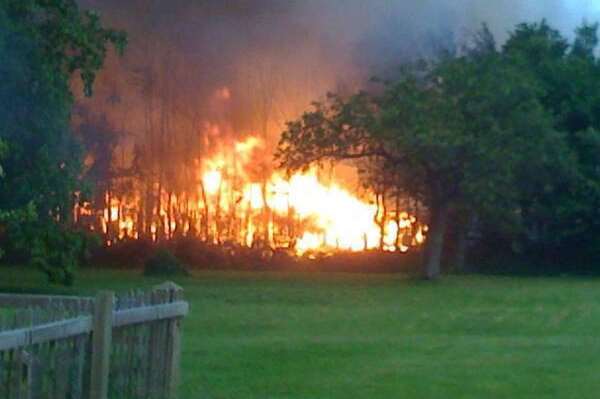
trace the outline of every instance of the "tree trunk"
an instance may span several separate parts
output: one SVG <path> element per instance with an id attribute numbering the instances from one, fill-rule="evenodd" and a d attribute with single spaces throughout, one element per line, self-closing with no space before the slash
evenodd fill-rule
<path id="1" fill-rule="evenodd" d="M 272 247 L 273 245 L 273 232 L 271 228 L 271 220 L 272 216 L 270 207 L 267 203 L 267 198 L 268 194 L 267 189 L 267 178 L 263 178 L 261 189 L 261 193 L 263 201 L 263 211 L 262 215 L 263 219 L 262 222 L 264 230 L 264 236 L 263 234 L 264 243 L 262 244 Z"/>
<path id="2" fill-rule="evenodd" d="M 396 193 L 395 200 L 395 223 L 397 227 L 396 235 L 395 240 L 395 250 L 399 250 L 401 242 L 402 233 L 401 228 L 401 220 L 400 201 L 400 197 L 398 193 Z"/>
<path id="3" fill-rule="evenodd" d="M 289 195 L 288 197 L 287 208 L 287 224 L 288 232 L 289 248 L 291 249 L 295 249 L 296 239 L 295 225 L 294 221 L 295 219 L 294 214 L 294 207 L 293 209 L 290 205 Z"/>
<path id="4" fill-rule="evenodd" d="M 165 226 L 164 219 L 162 215 L 163 204 L 162 197 L 162 189 L 163 185 L 162 180 L 162 172 L 159 175 L 157 200 L 157 217 L 158 217 L 156 233 L 156 242 L 161 242 L 165 231 Z"/>
<path id="5" fill-rule="evenodd" d="M 222 231 L 221 208 L 221 202 L 223 186 L 223 179 L 220 179 L 216 200 L 215 209 L 215 225 L 216 243 L 220 245 L 222 242 L 222 237 L 221 239 Z"/>
<path id="6" fill-rule="evenodd" d="M 204 242 L 209 240 L 209 210 L 208 206 L 209 206 L 208 202 L 205 188 L 202 180 L 200 180 L 200 187 L 201 191 L 202 201 L 204 205 L 203 212 L 203 225 L 202 223 L 203 238 Z"/>
<path id="7" fill-rule="evenodd" d="M 112 204 L 111 187 L 109 186 L 107 191 L 106 198 L 106 208 L 108 209 L 106 221 L 106 241 L 109 242 L 112 240 L 112 227 L 111 229 L 112 221 Z"/>
<path id="8" fill-rule="evenodd" d="M 456 240 L 456 250 L 454 263 L 454 267 L 456 271 L 460 272 L 464 271 L 466 263 L 466 259 L 468 243 L 468 236 L 470 231 L 472 230 L 475 218 L 475 214 L 473 212 L 469 212 L 465 218 L 461 218 L 459 222 L 462 225 L 457 226 L 458 230 Z"/>
<path id="9" fill-rule="evenodd" d="M 121 229 L 121 221 L 123 221 L 123 217 L 122 206 L 123 202 L 122 198 L 118 198 L 117 219 L 117 239 L 121 239 L 121 234 L 123 234 L 123 237 L 127 237 L 127 232 L 126 230 L 122 232 Z"/>
<path id="10" fill-rule="evenodd" d="M 154 222 L 154 211 L 155 201 L 153 189 L 152 184 L 151 178 L 145 177 L 146 180 L 145 185 L 146 188 L 144 206 L 144 232 L 145 236 L 153 240 L 152 226 Z"/>
<path id="11" fill-rule="evenodd" d="M 167 214 L 167 225 L 168 223 L 167 229 L 168 235 L 167 239 L 172 239 L 173 237 L 174 232 L 172 227 L 174 219 L 172 203 L 172 200 L 173 196 L 172 191 L 168 191 L 168 203 L 166 208 Z"/>
<path id="12" fill-rule="evenodd" d="M 379 250 L 383 252 L 385 245 L 385 231 L 387 211 L 386 204 L 386 192 L 385 187 L 381 193 L 376 195 L 377 201 L 377 211 L 375 217 L 375 222 L 379 228 L 380 237 L 379 244 Z"/>
<path id="13" fill-rule="evenodd" d="M 458 272 L 464 271 L 466 255 L 467 241 L 467 231 L 466 226 L 461 226 L 458 231 L 456 245 L 456 250 L 454 264 L 454 269 Z"/>
<path id="14" fill-rule="evenodd" d="M 438 278 L 441 272 L 441 260 L 446 232 L 449 209 L 449 205 L 444 203 L 431 207 L 431 218 L 429 226 L 429 232 L 426 243 L 424 262 L 425 277 L 430 280 Z"/>

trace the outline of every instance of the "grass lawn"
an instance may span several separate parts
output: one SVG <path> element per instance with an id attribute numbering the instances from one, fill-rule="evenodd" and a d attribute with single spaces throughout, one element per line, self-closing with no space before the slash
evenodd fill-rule
<path id="1" fill-rule="evenodd" d="M 192 308 L 184 329 L 182 398 L 246 399 L 291 398 L 315 399 L 382 398 L 597 398 L 600 391 L 600 279 L 543 279 L 476 277 L 448 277 L 436 283 L 417 282 L 390 275 L 301 274 L 202 272 L 178 281 L 185 289 Z M 129 272 L 87 270 L 81 273 L 77 288 L 59 291 L 90 293 L 99 288 L 122 289 L 152 285 L 160 281 Z M 0 291 L 19 289 L 39 291 L 44 279 L 37 273 L 0 269 Z"/>

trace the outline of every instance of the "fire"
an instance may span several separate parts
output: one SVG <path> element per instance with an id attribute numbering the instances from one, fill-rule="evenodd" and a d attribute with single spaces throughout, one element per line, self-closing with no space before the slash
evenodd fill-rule
<path id="1" fill-rule="evenodd" d="M 221 173 L 217 170 L 212 170 L 204 173 L 203 178 L 204 187 L 207 193 L 211 195 L 215 194 L 219 191 L 221 184 Z"/>
<path id="2" fill-rule="evenodd" d="M 256 210 L 261 210 L 264 206 L 264 202 L 262 193 L 260 185 L 256 183 L 252 183 L 247 185 L 244 189 L 244 200 L 249 204 L 251 209 Z"/>
<path id="3" fill-rule="evenodd" d="M 158 183 L 152 185 L 151 208 L 143 204 L 140 193 L 124 197 L 106 195 L 104 208 L 100 213 L 99 229 L 108 237 L 107 246 L 116 240 L 149 236 L 154 241 L 192 234 L 207 242 L 222 243 L 227 241 L 249 246 L 267 246 L 271 248 L 287 248 L 299 255 L 312 251 L 332 251 L 336 250 L 359 251 L 379 248 L 386 251 L 408 251 L 410 247 L 420 245 L 425 239 L 426 226 L 419 224 L 415 216 L 399 209 L 388 211 L 380 209 L 380 204 L 372 193 L 367 193 L 362 198 L 334 181 L 322 181 L 316 169 L 286 177 L 280 172 L 270 172 L 258 160 L 267 158 L 262 141 L 252 135 L 246 139 L 232 143 L 207 159 L 197 162 L 197 187 L 178 193 L 168 192 Z M 80 208 L 80 217 L 92 215 L 89 204 Z"/>
<path id="4" fill-rule="evenodd" d="M 271 191 L 273 195 L 268 201 L 275 211 L 282 213 L 291 208 L 301 219 L 313 221 L 314 231 L 306 231 L 298 242 L 297 249 L 300 253 L 321 248 L 331 248 L 357 251 L 377 247 L 379 242 L 379 227 L 375 224 L 374 219 L 377 212 L 376 206 L 363 202 L 347 191 L 334 184 L 328 186 L 320 182 L 313 171 L 307 174 L 295 174 L 287 181 L 276 175 L 272 184 L 277 188 Z"/>

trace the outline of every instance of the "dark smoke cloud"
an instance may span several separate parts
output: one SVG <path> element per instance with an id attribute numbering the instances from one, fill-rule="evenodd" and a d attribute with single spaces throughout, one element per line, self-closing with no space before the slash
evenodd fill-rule
<path id="1" fill-rule="evenodd" d="M 262 130 L 266 124 L 271 134 L 279 129 L 283 121 L 296 116 L 314 99 L 333 89 L 353 89 L 371 75 L 379 74 L 412 57 L 429 55 L 436 47 L 454 44 L 486 22 L 501 43 L 515 24 L 525 21 L 538 21 L 544 18 L 568 35 L 585 19 L 592 22 L 600 17 L 600 6 L 593 0 L 203 0 L 81 0 L 82 6 L 98 9 L 108 23 L 130 32 L 131 43 L 125 60 L 111 62 L 99 83 L 99 97 L 106 96 L 116 87 L 127 94 L 132 71 L 152 65 L 157 68 L 168 64 L 177 87 L 176 93 L 212 119 L 227 120 L 235 130 Z M 226 86 L 231 90 L 231 98 L 225 102 L 215 97 L 215 91 Z M 130 108 L 135 111 L 136 99 L 130 94 Z M 136 129 L 136 118 L 131 116 L 129 129 Z M 268 113 L 268 121 L 261 120 L 261 113 Z"/>

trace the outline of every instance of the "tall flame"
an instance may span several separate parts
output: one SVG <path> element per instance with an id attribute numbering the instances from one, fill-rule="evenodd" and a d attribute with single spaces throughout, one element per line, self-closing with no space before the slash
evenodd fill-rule
<path id="1" fill-rule="evenodd" d="M 362 199 L 335 182 L 326 183 L 320 179 L 316 170 L 285 176 L 277 172 L 267 175 L 255 171 L 257 162 L 253 157 L 262 146 L 261 140 L 252 136 L 237 142 L 210 158 L 198 163 L 198 188 L 178 195 L 161 191 L 158 196 L 159 200 L 152 210 L 150 223 L 146 229 L 154 240 L 182 235 L 194 234 L 207 241 L 217 242 L 232 241 L 246 246 L 263 245 L 290 248 L 300 255 L 310 251 L 348 250 L 355 251 L 378 248 L 388 251 L 408 251 L 411 246 L 421 245 L 425 238 L 426 226 L 419 224 L 415 217 L 397 209 L 387 213 L 381 210 L 374 195 L 368 193 Z M 100 217 L 100 228 L 108 236 L 110 230 L 116 231 L 109 240 L 138 237 L 143 233 L 139 230 L 140 194 L 131 198 L 116 198 L 107 196 L 105 208 Z M 90 214 L 89 206 L 83 206 L 80 212 L 81 217 Z M 181 203 L 188 214 L 181 215 Z"/>

